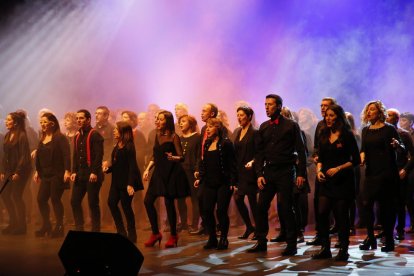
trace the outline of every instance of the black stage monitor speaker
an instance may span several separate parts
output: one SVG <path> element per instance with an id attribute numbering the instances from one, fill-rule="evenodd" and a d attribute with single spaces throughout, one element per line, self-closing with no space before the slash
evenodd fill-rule
<path id="1" fill-rule="evenodd" d="M 69 231 L 58 253 L 62 263 L 66 271 L 66 275 L 137 275 L 142 265 L 144 258 L 142 254 L 135 245 L 126 238 L 118 234 L 76 231 Z"/>

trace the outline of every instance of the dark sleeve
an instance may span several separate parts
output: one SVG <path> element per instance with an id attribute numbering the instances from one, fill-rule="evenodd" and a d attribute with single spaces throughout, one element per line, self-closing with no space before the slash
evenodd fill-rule
<path id="1" fill-rule="evenodd" d="M 35 170 L 37 171 L 39 176 L 42 174 L 40 165 L 39 154 L 36 153 L 35 158 Z M 39 144 L 37 149 L 39 149 L 40 142 Z"/>
<path id="2" fill-rule="evenodd" d="M 28 139 L 26 135 L 22 132 L 20 135 L 18 143 L 19 152 L 18 154 L 19 158 L 16 169 L 16 174 L 21 175 L 25 169 L 27 169 L 28 164 L 30 161 L 30 149 Z"/>
<path id="3" fill-rule="evenodd" d="M 361 162 L 359 153 L 358 146 L 356 139 L 352 132 L 348 131 L 346 134 L 346 143 L 348 146 L 352 159 L 352 164 L 354 167 L 359 166 Z"/>
<path id="4" fill-rule="evenodd" d="M 365 152 L 366 148 L 365 150 L 366 144 L 365 146 L 366 142 L 365 139 L 366 137 L 367 127 L 365 127 L 362 129 L 361 136 L 361 147 L 360 152 Z"/>
<path id="5" fill-rule="evenodd" d="M 294 122 L 293 127 L 294 125 L 294 132 L 295 138 L 294 136 L 295 142 L 295 149 L 298 155 L 298 171 L 297 176 L 306 177 L 306 157 L 305 146 L 302 138 L 301 131 L 298 124 Z"/>
<path id="6" fill-rule="evenodd" d="M 72 173 L 77 173 L 79 169 L 78 158 L 78 153 L 77 146 L 78 139 L 80 134 L 79 133 L 74 136 L 73 141 L 74 146 L 73 147 L 72 165 Z"/>
<path id="7" fill-rule="evenodd" d="M 319 155 L 319 142 L 320 130 L 322 126 L 323 122 L 324 121 L 319 121 L 316 127 L 314 137 L 314 145 L 312 157 L 320 156 Z"/>
<path id="8" fill-rule="evenodd" d="M 410 157 L 405 167 L 404 168 L 406 172 L 407 172 L 411 171 L 414 167 L 414 148 L 413 141 L 410 136 L 409 133 L 405 133 L 404 135 L 401 135 L 401 139 L 402 138 L 407 151 L 407 153 L 409 156 Z"/>
<path id="9" fill-rule="evenodd" d="M 143 188 L 142 181 L 140 175 L 141 175 L 137 164 L 135 147 L 132 143 L 127 148 L 127 154 L 129 170 L 128 180 L 127 185 L 131 185 L 134 189 L 135 191 L 144 189 Z"/>
<path id="10" fill-rule="evenodd" d="M 175 134 L 173 138 L 173 141 L 176 153 L 176 157 L 177 156 L 181 159 L 178 161 L 183 162 L 184 160 L 184 159 L 182 147 L 181 142 L 179 136 Z"/>
<path id="11" fill-rule="evenodd" d="M 102 172 L 102 168 L 103 152 L 104 151 L 103 146 L 103 138 L 99 133 L 95 131 L 92 135 L 91 140 L 91 150 L 91 158 L 93 158 L 93 160 L 91 160 L 91 173 L 97 175 Z"/>
<path id="12" fill-rule="evenodd" d="M 68 171 L 72 170 L 71 169 L 70 154 L 70 147 L 68 139 L 64 135 L 60 134 L 57 143 L 58 141 L 58 146 L 62 153 L 63 160 L 64 164 L 64 169 Z"/>
<path id="13" fill-rule="evenodd" d="M 237 185 L 238 181 L 237 176 L 237 171 L 236 162 L 235 151 L 233 143 L 228 139 L 226 139 L 224 145 L 226 148 L 226 155 L 229 168 L 230 172 L 230 185 Z"/>
<path id="14" fill-rule="evenodd" d="M 254 159 L 255 159 L 254 166 L 256 174 L 259 177 L 263 176 L 263 169 L 264 157 L 263 153 L 264 147 L 264 143 L 262 135 L 263 130 L 264 131 L 262 126 L 260 126 L 260 128 L 257 132 L 255 138 L 255 147 L 256 151 Z"/>

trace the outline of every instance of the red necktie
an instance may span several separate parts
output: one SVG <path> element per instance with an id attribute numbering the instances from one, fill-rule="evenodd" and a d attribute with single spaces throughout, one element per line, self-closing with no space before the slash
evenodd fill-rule
<path id="1" fill-rule="evenodd" d="M 278 125 L 279 123 L 279 117 L 277 118 L 276 119 L 272 121 L 271 119 L 270 124 L 271 125 L 273 124 Z"/>

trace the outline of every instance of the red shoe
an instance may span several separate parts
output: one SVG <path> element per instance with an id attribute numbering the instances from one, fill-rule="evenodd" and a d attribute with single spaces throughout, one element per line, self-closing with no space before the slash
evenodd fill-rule
<path id="1" fill-rule="evenodd" d="M 151 234 L 151 235 L 148 241 L 144 243 L 145 247 L 152 247 L 158 242 L 160 247 L 161 239 L 162 241 L 162 237 L 161 233 L 157 233 L 159 234 Z"/>
<path id="2" fill-rule="evenodd" d="M 178 235 L 171 235 L 168 240 L 165 244 L 166 249 L 167 248 L 170 248 L 177 247 L 178 239 Z"/>

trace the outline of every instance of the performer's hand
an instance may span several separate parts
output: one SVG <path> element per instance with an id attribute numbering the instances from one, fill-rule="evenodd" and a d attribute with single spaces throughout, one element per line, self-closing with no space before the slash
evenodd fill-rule
<path id="1" fill-rule="evenodd" d="M 365 157 L 365 153 L 363 152 L 360 153 L 360 158 L 361 162 L 360 165 L 361 167 L 365 165 L 365 160 L 366 162 Z"/>
<path id="2" fill-rule="evenodd" d="M 196 189 L 197 187 L 198 189 L 199 185 L 200 180 L 196 179 L 198 180 L 195 180 L 194 184 L 193 184 Z"/>
<path id="3" fill-rule="evenodd" d="M 71 174 L 70 179 L 72 182 L 75 182 L 76 178 L 76 173 L 72 173 L 74 174 Z"/>
<path id="4" fill-rule="evenodd" d="M 303 186 L 305 182 L 305 178 L 300 176 L 299 175 L 296 179 L 296 184 L 298 188 L 302 188 L 302 186 Z"/>
<path id="5" fill-rule="evenodd" d="M 33 180 L 37 183 L 41 182 L 40 181 L 40 179 L 37 171 L 35 171 L 33 178 Z"/>
<path id="6" fill-rule="evenodd" d="M 245 168 L 248 170 L 252 168 L 253 166 L 254 160 L 252 160 L 250 161 L 245 164 Z"/>
<path id="7" fill-rule="evenodd" d="M 258 187 L 260 190 L 264 189 L 265 185 L 266 185 L 266 181 L 264 177 L 262 176 L 260 177 L 258 177 L 257 182 Z"/>
<path id="8" fill-rule="evenodd" d="M 97 175 L 96 175 L 92 173 L 90 175 L 89 182 L 91 182 L 92 183 L 97 182 Z"/>
<path id="9" fill-rule="evenodd" d="M 134 190 L 133 186 L 129 185 L 127 187 L 127 191 L 129 196 L 133 196 L 135 191 Z"/>
<path id="10" fill-rule="evenodd" d="M 0 181 L 4 181 L 5 175 L 4 174 L 0 174 Z"/>
<path id="11" fill-rule="evenodd" d="M 333 167 L 335 168 L 331 168 L 326 171 L 326 174 L 330 177 L 332 177 L 340 171 L 341 170 L 337 167 Z"/>
<path id="12" fill-rule="evenodd" d="M 313 161 L 316 165 L 318 162 L 318 157 L 316 154 L 313 158 Z"/>
<path id="13" fill-rule="evenodd" d="M 405 178 L 407 174 L 406 170 L 405 169 L 401 169 L 399 172 L 399 176 L 401 180 Z"/>
<path id="14" fill-rule="evenodd" d="M 71 176 L 70 172 L 66 170 L 64 174 L 64 181 L 65 183 L 70 181 L 71 177 Z"/>
<path id="15" fill-rule="evenodd" d="M 195 171 L 194 174 L 195 179 L 198 179 L 199 177 L 199 172 L 197 171 Z"/>
<path id="16" fill-rule="evenodd" d="M 400 146 L 400 144 L 398 140 L 394 138 L 392 138 L 391 142 L 391 146 L 394 148 L 396 148 Z"/>
<path id="17" fill-rule="evenodd" d="M 231 185 L 230 188 L 230 190 L 235 191 L 239 190 L 238 189 L 237 186 Z"/>
<path id="18" fill-rule="evenodd" d="M 319 182 L 323 182 L 327 179 L 325 179 L 325 175 L 320 171 L 318 172 L 317 173 L 317 177 Z"/>
<path id="19" fill-rule="evenodd" d="M 36 157 L 37 150 L 36 149 L 32 151 L 31 154 L 31 158 L 34 160 Z"/>
<path id="20" fill-rule="evenodd" d="M 144 181 L 147 181 L 149 176 L 149 171 L 147 170 L 145 170 L 143 174 L 143 177 Z"/>

